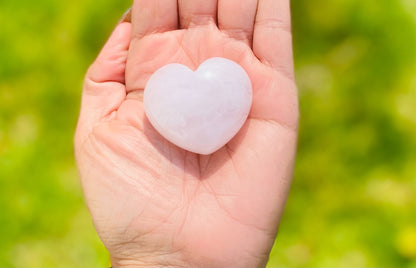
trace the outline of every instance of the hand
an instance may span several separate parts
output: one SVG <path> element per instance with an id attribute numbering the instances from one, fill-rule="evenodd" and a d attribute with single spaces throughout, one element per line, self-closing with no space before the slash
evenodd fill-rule
<path id="1" fill-rule="evenodd" d="M 252 267 L 265 265 L 276 234 L 291 180 L 295 154 L 298 115 L 297 94 L 294 81 L 291 42 L 289 0 L 200 0 L 136 0 L 133 5 L 132 23 L 120 23 L 87 74 L 83 92 L 81 111 L 75 139 L 76 156 L 87 203 L 99 236 L 109 251 L 113 266 L 196 266 Z M 253 86 L 253 105 L 247 121 L 239 133 L 226 146 L 209 156 L 198 155 L 183 150 L 168 142 L 155 131 L 145 117 L 142 100 L 143 90 L 150 75 L 161 66 L 175 62 L 194 68 L 210 57 L 226 57 L 238 63 L 249 73 Z"/>

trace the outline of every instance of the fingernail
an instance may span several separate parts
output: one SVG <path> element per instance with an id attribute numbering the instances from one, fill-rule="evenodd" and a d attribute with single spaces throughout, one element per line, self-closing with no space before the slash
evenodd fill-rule
<path id="1" fill-rule="evenodd" d="M 131 6 L 123 15 L 121 18 L 119 23 L 126 22 L 131 22 Z"/>

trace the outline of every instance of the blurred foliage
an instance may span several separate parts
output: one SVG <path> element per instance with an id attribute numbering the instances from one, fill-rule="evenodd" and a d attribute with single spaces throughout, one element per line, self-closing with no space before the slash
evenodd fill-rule
<path id="1" fill-rule="evenodd" d="M 293 186 L 268 267 L 414 267 L 416 255 L 415 204 L 415 2 L 411 0 L 292 0 L 295 61 L 301 108 L 301 119 L 298 155 Z M 72 140 L 77 118 L 83 75 L 118 20 L 131 3 L 109 0 L 100 2 L 89 0 L 58 1 L 46 0 L 33 1 L 25 0 L 15 1 L 7 0 L 0 3 L 0 266 L 23 267 L 35 266 L 84 267 L 109 265 L 108 255 L 96 235 L 84 203 L 73 157 Z"/>

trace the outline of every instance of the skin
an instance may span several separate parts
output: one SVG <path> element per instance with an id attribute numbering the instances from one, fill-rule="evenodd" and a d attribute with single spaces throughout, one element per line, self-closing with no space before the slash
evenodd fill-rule
<path id="1" fill-rule="evenodd" d="M 136 0 L 133 5 L 131 22 L 120 23 L 87 73 L 83 90 L 81 110 L 75 138 L 76 157 L 86 201 L 99 236 L 108 250 L 114 267 L 130 266 L 243 267 L 260 267 L 266 265 L 290 186 L 296 149 L 298 118 L 298 104 L 293 72 L 289 0 Z M 211 155 L 203 156 L 188 152 L 173 145 L 158 134 L 146 118 L 142 102 L 143 91 L 150 75 L 159 68 L 169 63 L 182 63 L 195 70 L 203 61 L 212 57 L 224 57 L 239 63 L 248 73 L 253 85 L 253 102 L 249 117 L 239 133 L 225 146 Z"/>

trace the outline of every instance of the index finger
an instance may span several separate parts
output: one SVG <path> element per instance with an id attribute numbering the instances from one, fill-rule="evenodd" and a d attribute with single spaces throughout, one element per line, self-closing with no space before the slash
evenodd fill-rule
<path id="1" fill-rule="evenodd" d="M 132 11 L 132 19 L 133 33 L 132 38 L 141 38 L 146 35 L 154 33 L 161 33 L 172 30 L 176 30 L 178 26 L 177 0 L 135 0 L 133 4 Z"/>

